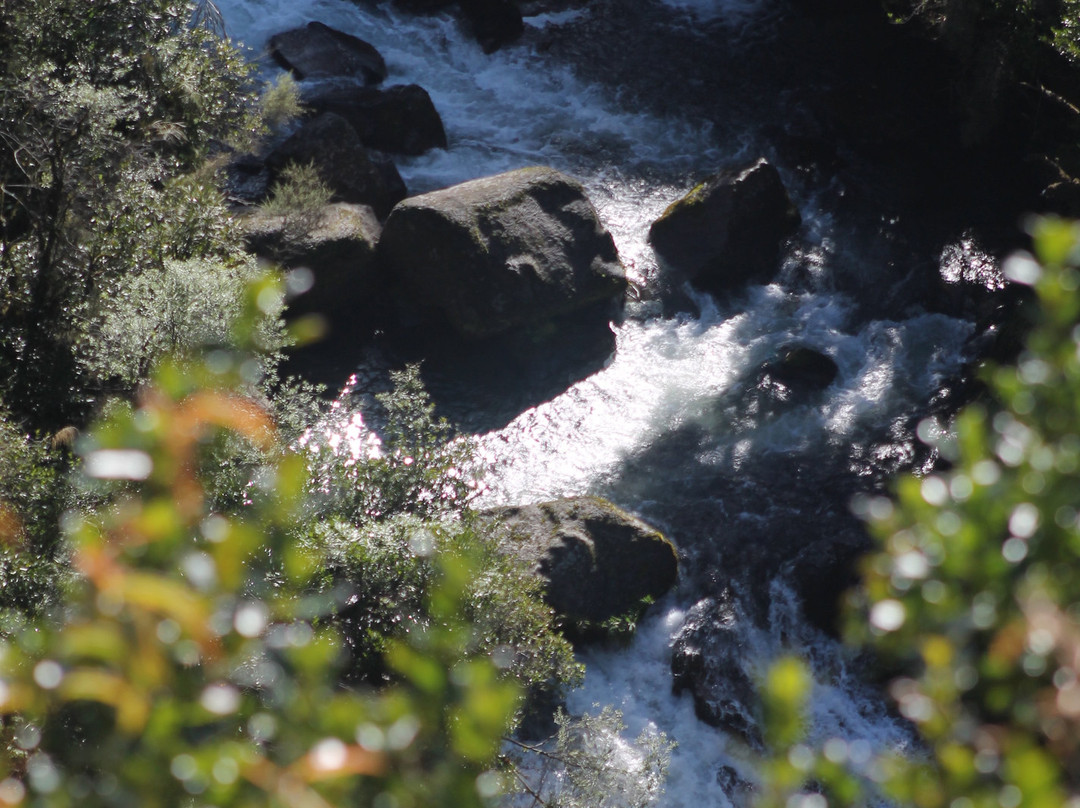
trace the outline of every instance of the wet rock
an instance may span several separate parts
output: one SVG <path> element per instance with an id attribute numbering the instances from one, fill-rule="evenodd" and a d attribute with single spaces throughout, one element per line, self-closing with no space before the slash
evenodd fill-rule
<path id="1" fill-rule="evenodd" d="M 761 373 L 792 390 L 804 393 L 823 390 L 834 381 L 838 373 L 838 366 L 832 358 L 817 350 L 803 345 L 783 347 L 777 359 L 768 363 L 762 368 Z"/>
<path id="2" fill-rule="evenodd" d="M 481 46 L 485 53 L 492 53 L 504 45 L 514 41 L 520 37 L 525 30 L 521 12 L 514 0 L 459 0 L 460 8 L 473 36 Z"/>
<path id="3" fill-rule="evenodd" d="M 825 354 L 807 346 L 796 345 L 782 348 L 775 359 L 771 360 L 760 367 L 752 381 L 742 394 L 737 411 L 742 418 L 749 418 L 754 423 L 778 414 L 789 407 L 806 401 L 809 397 L 826 389 L 836 378 L 839 371 L 835 361 Z"/>
<path id="4" fill-rule="evenodd" d="M 513 329 L 541 329 L 554 318 L 600 305 L 605 324 L 622 300 L 627 283 L 611 236 L 603 227 L 579 182 L 550 168 L 534 167 L 480 179 L 405 200 L 388 217 L 378 253 L 388 273 L 400 284 L 407 299 L 446 322 L 459 335 L 471 338 L 487 337 Z"/>
<path id="5" fill-rule="evenodd" d="M 385 217 L 396 203 L 406 197 L 406 187 L 393 163 L 386 157 L 368 152 L 354 128 L 345 118 L 328 111 L 308 122 L 268 155 L 265 162 L 271 173 L 271 181 L 276 180 L 282 169 L 291 164 L 313 163 L 324 180 L 331 188 L 337 201 L 368 205 L 381 217 Z"/>
<path id="6" fill-rule="evenodd" d="M 343 117 L 354 127 L 362 143 L 369 148 L 396 154 L 419 155 L 433 148 L 447 148 L 447 140 L 442 121 L 427 91 L 417 85 L 397 85 L 383 89 L 342 86 L 308 88 L 303 94 L 303 103 L 317 112 L 333 112 Z"/>
<path id="7" fill-rule="evenodd" d="M 431 14 L 436 13 L 448 8 L 453 5 L 455 0 L 393 0 L 393 5 L 407 12 L 415 14 Z"/>
<path id="8" fill-rule="evenodd" d="M 368 84 L 378 84 L 387 77 L 387 68 L 384 59 L 374 46 L 359 38 L 337 30 L 315 20 L 306 26 L 280 33 L 270 38 L 268 46 L 271 57 L 284 68 L 293 72 L 298 79 L 337 77 L 358 77 Z"/>
<path id="9" fill-rule="evenodd" d="M 720 172 L 699 185 L 683 198 L 672 204 L 650 228 L 649 239 L 656 253 L 671 266 L 684 273 L 698 287 L 714 293 L 730 293 L 747 284 L 768 282 L 778 269 L 781 246 L 799 227 L 801 219 L 774 167 L 762 159 L 748 167 Z"/>
<path id="10" fill-rule="evenodd" d="M 756 790 L 753 782 L 744 777 L 731 765 L 722 765 L 717 769 L 716 782 L 721 788 L 724 794 L 730 797 L 743 796 L 752 793 Z"/>
<path id="11" fill-rule="evenodd" d="M 524 560 L 547 582 L 546 598 L 559 615 L 571 621 L 603 622 L 611 618 L 636 614 L 645 598 L 659 598 L 674 585 L 678 574 L 677 554 L 673 545 L 659 531 L 607 501 L 596 497 L 575 497 L 532 505 L 488 509 L 480 514 L 492 527 L 502 549 Z"/>
<path id="12" fill-rule="evenodd" d="M 363 319 L 362 312 L 369 310 L 380 287 L 375 261 L 375 248 L 380 232 L 380 226 L 372 210 L 365 206 L 334 202 L 309 215 L 301 228 L 287 216 L 271 214 L 257 208 L 244 214 L 238 219 L 248 249 L 257 255 L 271 260 L 289 270 L 299 269 L 309 273 L 310 290 L 289 302 L 285 317 L 292 319 L 301 315 L 315 313 L 325 317 L 333 335 L 357 330 Z"/>
<path id="13" fill-rule="evenodd" d="M 674 693 L 690 692 L 694 701 L 695 713 L 699 719 L 711 725 L 739 735 L 752 744 L 760 746 L 761 741 L 755 713 L 756 694 L 752 681 L 741 665 L 749 653 L 739 640 L 738 626 L 741 618 L 735 607 L 729 590 L 725 589 L 719 596 L 702 599 L 690 609 L 683 626 L 675 636 L 672 648 L 671 666 Z"/>

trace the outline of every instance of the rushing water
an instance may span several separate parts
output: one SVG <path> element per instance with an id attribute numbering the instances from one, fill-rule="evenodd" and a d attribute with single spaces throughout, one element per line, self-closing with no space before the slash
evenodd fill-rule
<path id="1" fill-rule="evenodd" d="M 767 133 L 785 130 L 773 101 L 785 88 L 703 83 L 710 114 L 701 114 L 693 80 L 681 82 L 682 113 L 651 92 L 648 80 L 623 89 L 602 66 L 586 70 L 572 42 L 594 35 L 603 4 L 530 17 L 523 42 L 485 56 L 448 15 L 420 18 L 340 0 L 218 0 L 231 36 L 247 44 L 269 78 L 276 72 L 261 53 L 271 34 L 317 19 L 375 44 L 387 61 L 391 83 L 419 83 L 429 91 L 448 129 L 449 149 L 399 161 L 400 171 L 413 194 L 526 165 L 549 164 L 582 179 L 642 298 L 615 329 L 616 353 L 605 368 L 479 437 L 481 450 L 493 461 L 484 503 L 520 503 L 585 492 L 602 494 L 664 527 L 683 555 L 683 582 L 646 619 L 629 649 L 586 651 L 587 680 L 567 701 L 572 712 L 610 703 L 624 712 L 631 737 L 647 726 L 660 729 L 676 741 L 664 806 L 729 805 L 738 800 L 738 779 L 754 777 L 742 743 L 696 720 L 691 697 L 671 695 L 670 649 L 694 604 L 724 584 L 770 603 L 766 620 L 744 620 L 738 641 L 744 674 L 756 675 L 784 648 L 794 646 L 814 662 L 813 734 L 846 739 L 854 756 L 909 743 L 908 734 L 852 681 L 833 643 L 805 624 L 781 583 L 753 578 L 754 570 L 775 570 L 785 555 L 859 530 L 846 507 L 851 493 L 877 485 L 888 468 L 913 461 L 911 428 L 937 389 L 961 368 L 974 325 L 964 320 L 899 304 L 884 312 L 908 270 L 929 258 L 887 244 L 891 210 L 870 210 L 846 219 L 831 202 L 844 195 L 827 175 L 778 160 L 805 221 L 778 281 L 721 303 L 686 289 L 672 308 L 659 300 L 665 277 L 645 239 L 649 223 L 702 175 L 743 158 L 774 152 Z M 782 13 L 779 0 L 635 0 L 633 4 L 655 27 L 648 36 L 694 43 L 702 52 L 753 51 Z M 765 412 L 746 406 L 757 369 L 793 341 L 815 348 L 836 360 L 839 376 L 822 394 Z M 988 261 L 969 240 L 946 254 L 953 269 L 966 249 L 969 264 Z M 759 565 L 756 548 L 772 548 L 775 563 Z"/>

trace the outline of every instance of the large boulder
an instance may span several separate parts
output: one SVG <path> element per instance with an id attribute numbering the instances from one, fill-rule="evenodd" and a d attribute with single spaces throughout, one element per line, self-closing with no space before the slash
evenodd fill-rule
<path id="1" fill-rule="evenodd" d="M 532 505 L 495 508 L 482 512 L 481 517 L 490 524 L 502 550 L 524 560 L 546 581 L 546 598 L 558 614 L 568 620 L 598 623 L 616 617 L 635 614 L 646 598 L 658 598 L 674 585 L 678 572 L 676 549 L 659 531 L 605 500 L 593 497 L 575 497 Z"/>
<path id="2" fill-rule="evenodd" d="M 436 312 L 461 336 L 472 338 L 487 337 L 512 329 L 539 327 L 559 316 L 600 306 L 606 323 L 611 305 L 621 301 L 627 285 L 611 235 L 604 229 L 579 182 L 551 168 L 533 167 L 468 182 L 408 199 L 396 206 L 386 222 L 378 253 L 389 275 L 404 287 L 407 297 L 424 309 Z"/>
<path id="3" fill-rule="evenodd" d="M 406 187 L 395 166 L 387 157 L 371 153 L 365 148 L 353 126 L 341 116 L 328 112 L 320 115 L 305 124 L 269 154 L 265 162 L 271 173 L 271 181 L 276 180 L 281 171 L 290 164 L 312 163 L 333 191 L 336 201 L 370 205 L 380 217 L 385 217 L 396 203 L 406 197 Z"/>
<path id="4" fill-rule="evenodd" d="M 294 73 L 298 79 L 334 77 L 349 77 L 362 79 L 366 84 L 377 84 L 387 77 L 387 69 L 384 59 L 374 46 L 359 38 L 337 30 L 314 20 L 306 26 L 280 33 L 270 38 L 268 45 L 270 55 L 282 67 Z"/>
<path id="5" fill-rule="evenodd" d="M 753 282 L 769 282 L 778 269 L 781 246 L 797 229 L 801 220 L 775 168 L 763 159 L 748 167 L 720 172 L 699 185 L 683 198 L 673 203 L 650 228 L 649 239 L 656 253 L 668 264 L 684 273 L 697 286 L 713 293 L 727 293 Z"/>
<path id="6" fill-rule="evenodd" d="M 242 214 L 238 221 L 248 249 L 257 255 L 271 260 L 287 269 L 306 271 L 309 290 L 289 302 L 286 315 L 290 319 L 305 314 L 320 314 L 329 324 L 332 332 L 346 332 L 356 328 L 361 310 L 370 309 L 380 287 L 375 262 L 375 248 L 381 228 L 372 210 L 365 206 L 342 203 L 334 203 L 307 214 L 307 220 L 301 228 L 287 215 L 272 214 L 257 208 Z"/>
<path id="7" fill-rule="evenodd" d="M 345 118 L 354 128 L 365 146 L 385 152 L 412 155 L 419 155 L 433 148 L 447 148 L 447 140 L 442 121 L 427 91 L 417 85 L 397 85 L 383 89 L 355 86 L 324 86 L 305 89 L 302 101 L 315 112 L 333 112 Z"/>

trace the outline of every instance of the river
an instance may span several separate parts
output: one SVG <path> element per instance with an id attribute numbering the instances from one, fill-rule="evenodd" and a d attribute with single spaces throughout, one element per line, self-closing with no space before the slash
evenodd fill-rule
<path id="1" fill-rule="evenodd" d="M 598 0 L 582 8 L 530 15 L 522 41 L 486 56 L 449 15 L 416 18 L 390 9 L 336 0 L 218 0 L 229 35 L 247 45 L 269 79 L 277 72 L 262 52 L 268 36 L 315 19 L 374 43 L 387 61 L 391 83 L 418 83 L 429 91 L 448 132 L 449 148 L 397 162 L 412 194 L 527 165 L 549 164 L 582 180 L 640 293 L 615 331 L 616 353 L 606 365 L 550 398 L 523 391 L 511 400 L 492 401 L 448 382 L 435 392 L 445 410 L 473 429 L 491 466 L 481 504 L 522 503 L 585 492 L 603 495 L 663 528 L 682 553 L 681 584 L 650 611 L 629 648 L 584 651 L 588 677 L 567 699 L 571 713 L 610 704 L 624 712 L 628 738 L 649 727 L 676 741 L 662 807 L 738 805 L 755 770 L 745 743 L 696 719 L 692 697 L 672 694 L 671 649 L 696 605 L 732 592 L 739 625 L 728 642 L 744 675 L 757 676 L 783 649 L 795 648 L 810 660 L 815 676 L 811 724 L 814 739 L 843 738 L 852 757 L 911 746 L 910 734 L 850 672 L 842 648 L 805 621 L 776 572 L 792 559 L 865 538 L 849 506 L 854 494 L 880 490 L 890 473 L 925 460 L 915 429 L 972 358 L 973 319 L 960 308 L 922 305 L 936 275 L 993 273 L 994 261 L 973 232 L 991 230 L 1003 212 L 986 205 L 987 191 L 968 176 L 954 184 L 942 175 L 948 152 L 915 167 L 912 155 L 934 153 L 934 142 L 910 143 L 933 125 L 867 100 L 871 131 L 865 144 L 828 120 L 851 115 L 852 106 L 835 99 L 856 85 L 820 36 L 845 34 L 834 22 L 818 29 L 781 0 Z M 777 281 L 722 301 L 671 283 L 645 240 L 649 225 L 668 204 L 713 170 L 763 154 L 778 166 L 804 221 Z M 754 374 L 783 347 L 797 342 L 832 357 L 840 374 L 824 392 L 777 407 L 753 407 Z M 876 92 L 899 93 L 866 79 Z"/>

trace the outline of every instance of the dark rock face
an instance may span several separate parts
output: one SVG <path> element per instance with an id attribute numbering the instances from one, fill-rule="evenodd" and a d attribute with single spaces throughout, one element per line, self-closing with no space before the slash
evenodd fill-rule
<path id="1" fill-rule="evenodd" d="M 787 407 L 804 402 L 815 394 L 825 390 L 835 379 L 839 370 L 834 360 L 825 354 L 807 346 L 793 345 L 781 349 L 775 359 L 768 361 L 759 368 L 742 394 L 738 410 L 742 417 L 750 417 L 756 420 L 768 418 L 781 412 Z"/>
<path id="2" fill-rule="evenodd" d="M 547 583 L 547 599 L 556 612 L 567 619 L 600 622 L 635 612 L 645 597 L 658 598 L 673 586 L 678 574 L 677 554 L 673 545 L 660 533 L 642 521 L 604 500 L 593 497 L 577 497 L 532 505 L 489 509 L 481 515 L 493 525 L 502 550 L 524 559 Z"/>
<path id="3" fill-rule="evenodd" d="M 766 364 L 760 371 L 759 382 L 766 376 L 773 383 L 782 385 L 792 392 L 804 394 L 825 389 L 834 381 L 839 371 L 835 361 L 830 357 L 816 350 L 806 346 L 796 345 L 782 349 L 777 359 Z"/>
<path id="4" fill-rule="evenodd" d="M 514 0 L 459 0 L 461 11 L 468 23 L 472 34 L 481 46 L 485 53 L 491 53 L 520 37 L 524 31 L 524 24 L 520 10 Z"/>
<path id="5" fill-rule="evenodd" d="M 447 148 L 447 139 L 442 122 L 427 91 L 417 85 L 399 85 L 382 89 L 367 87 L 327 87 L 311 89 L 303 94 L 303 102 L 317 112 L 332 112 L 341 116 L 351 124 L 366 147 L 386 152 L 413 155 L 419 155 L 433 148 Z"/>
<path id="6" fill-rule="evenodd" d="M 719 597 L 703 599 L 691 608 L 684 624 L 675 638 L 672 650 L 673 689 L 675 693 L 689 692 L 694 700 L 695 712 L 699 719 L 709 724 L 737 734 L 756 745 L 761 744 L 755 712 L 756 696 L 754 686 L 741 664 L 747 653 L 739 642 L 737 628 L 741 618 L 734 606 L 729 591 L 725 589 Z"/>
<path id="7" fill-rule="evenodd" d="M 812 625 L 828 635 L 839 636 L 839 622 L 843 594 L 858 583 L 857 562 L 873 546 L 867 536 L 855 534 L 855 536 L 824 539 L 814 542 L 803 549 L 781 569 L 781 575 L 788 581 L 798 597 L 804 617 Z"/>
<path id="8" fill-rule="evenodd" d="M 368 84 L 378 84 L 387 77 L 387 68 L 383 57 L 372 45 L 356 37 L 329 27 L 322 23 L 312 21 L 307 26 L 280 33 L 270 38 L 268 45 L 271 57 L 282 67 L 293 72 L 298 79 L 334 77 L 358 77 Z"/>
<path id="9" fill-rule="evenodd" d="M 777 271 L 782 243 L 795 232 L 802 221 L 775 168 L 765 161 L 761 159 L 747 168 L 725 171 L 713 176 L 671 205 L 651 227 L 649 238 L 657 254 L 702 289 L 716 293 L 733 292 L 748 283 L 769 281 Z"/>
<path id="10" fill-rule="evenodd" d="M 378 253 L 388 273 L 421 308 L 437 312 L 459 335 L 477 339 L 514 329 L 537 328 L 559 316 L 605 302 L 620 304 L 627 284 L 612 238 L 600 223 L 579 182 L 550 168 L 536 167 L 480 179 L 405 200 L 388 217 Z M 611 313 L 604 309 L 604 323 Z"/>
<path id="11" fill-rule="evenodd" d="M 370 205 L 380 217 L 385 217 L 394 205 L 406 196 L 406 187 L 393 163 L 386 158 L 367 152 L 354 128 L 342 117 L 333 113 L 323 113 L 303 126 L 270 154 L 265 161 L 273 180 L 290 163 L 313 163 L 326 183 L 331 187 L 338 201 Z"/>
<path id="12" fill-rule="evenodd" d="M 325 317 L 334 331 L 344 331 L 357 326 L 358 313 L 370 307 L 379 287 L 375 261 L 375 248 L 380 232 L 380 226 L 372 210 L 366 206 L 337 203 L 327 206 L 312 217 L 311 227 L 294 233 L 287 216 L 269 214 L 257 209 L 241 217 L 240 222 L 248 249 L 257 255 L 271 259 L 288 269 L 303 268 L 311 272 L 311 290 L 289 302 L 285 316 L 292 318 L 305 314 L 316 313 Z"/>

